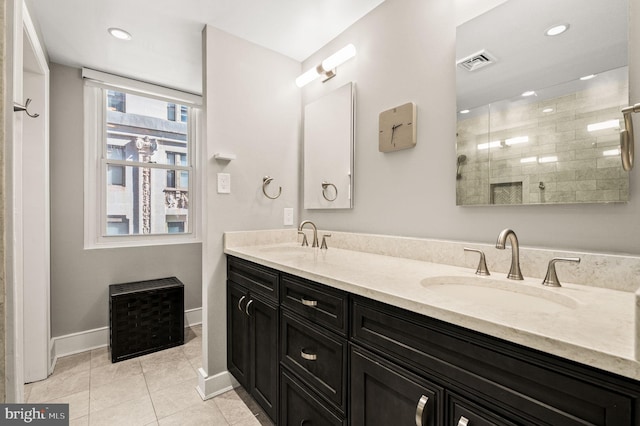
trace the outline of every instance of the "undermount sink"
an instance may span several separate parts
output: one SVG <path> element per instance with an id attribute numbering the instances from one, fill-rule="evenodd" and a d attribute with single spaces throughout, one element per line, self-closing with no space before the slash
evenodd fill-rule
<path id="1" fill-rule="evenodd" d="M 541 286 L 539 288 L 516 281 L 507 282 L 486 277 L 468 276 L 438 276 L 424 279 L 420 283 L 427 291 L 465 303 L 471 303 L 478 308 L 497 308 L 519 312 L 545 312 L 550 313 L 564 311 L 577 308 L 578 304 L 576 300 L 561 293 L 562 289 L 551 289 Z"/>

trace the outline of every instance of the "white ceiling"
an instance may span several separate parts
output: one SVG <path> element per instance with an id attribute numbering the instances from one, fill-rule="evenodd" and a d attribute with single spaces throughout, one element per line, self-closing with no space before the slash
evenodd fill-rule
<path id="1" fill-rule="evenodd" d="M 304 60 L 385 0 L 124 0 L 28 0 L 28 6 L 39 28 L 51 61 L 70 66 L 92 68 L 148 81 L 197 93 L 201 93 L 201 34 L 203 27 L 207 24 L 300 61 Z M 108 27 L 121 27 L 133 35 L 132 41 L 120 41 L 113 38 L 106 32 Z"/>

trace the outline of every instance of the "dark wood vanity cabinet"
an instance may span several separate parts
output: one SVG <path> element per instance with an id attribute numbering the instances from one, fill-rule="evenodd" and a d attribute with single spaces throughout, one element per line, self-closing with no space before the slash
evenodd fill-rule
<path id="1" fill-rule="evenodd" d="M 347 338 L 348 316 L 348 294 L 304 279 L 283 274 L 281 280 L 280 359 L 282 372 L 280 424 L 299 426 L 298 415 L 300 410 L 324 413 L 321 419 L 308 418 L 307 425 L 326 424 L 347 424 L 347 401 L 348 343 Z M 302 394 L 308 394 L 304 408 L 299 407 L 298 400 Z"/>
<path id="2" fill-rule="evenodd" d="M 228 300 L 228 369 L 279 425 L 334 426 L 444 425 L 451 426 L 579 425 L 618 426 L 640 425 L 640 383 L 457 326 L 244 261 L 229 256 Z"/>
<path id="3" fill-rule="evenodd" d="M 279 277 L 275 272 L 235 258 L 229 258 L 228 267 L 227 308 L 227 368 L 273 420 L 277 419 L 278 397 L 278 353 L 277 349 L 278 335 L 278 314 L 279 310 L 276 296 Z"/>

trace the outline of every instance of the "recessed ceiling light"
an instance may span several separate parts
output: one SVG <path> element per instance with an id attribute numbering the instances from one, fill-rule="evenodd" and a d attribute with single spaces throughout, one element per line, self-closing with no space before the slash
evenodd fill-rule
<path id="1" fill-rule="evenodd" d="M 523 92 L 521 96 L 526 97 L 532 96 L 536 94 L 536 92 L 534 91 L 527 91 Z"/>
<path id="2" fill-rule="evenodd" d="M 596 77 L 595 73 L 590 75 L 584 76 L 579 79 L 583 81 L 584 81 L 592 79 Z"/>
<path id="3" fill-rule="evenodd" d="M 113 27 L 108 29 L 109 34 L 110 34 L 114 37 L 121 40 L 131 40 L 132 38 L 131 34 L 124 30 L 119 28 L 118 28 Z"/>
<path id="4" fill-rule="evenodd" d="M 560 25 L 556 25 L 549 28 L 545 31 L 545 35 L 550 36 L 556 36 L 561 34 L 565 32 L 569 29 L 569 24 L 558 24 Z"/>

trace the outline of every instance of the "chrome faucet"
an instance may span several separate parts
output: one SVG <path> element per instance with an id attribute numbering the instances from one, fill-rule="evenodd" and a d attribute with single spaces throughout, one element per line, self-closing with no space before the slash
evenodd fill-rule
<path id="1" fill-rule="evenodd" d="M 308 224 L 312 226 L 313 232 L 313 238 L 312 247 L 318 247 L 317 228 L 315 224 L 311 221 L 310 220 L 306 220 L 302 222 L 301 222 L 298 229 L 298 234 L 302 233 L 304 235 L 303 231 L 303 227 Z M 304 237 L 302 245 L 307 245 L 308 247 L 308 243 L 306 240 L 306 236 Z"/>
<path id="2" fill-rule="evenodd" d="M 524 280 L 520 269 L 519 258 L 519 246 L 517 237 L 514 231 L 508 228 L 500 232 L 496 244 L 496 249 L 505 249 L 505 245 L 508 238 L 512 251 L 511 266 L 506 278 L 517 280 Z"/>

